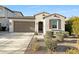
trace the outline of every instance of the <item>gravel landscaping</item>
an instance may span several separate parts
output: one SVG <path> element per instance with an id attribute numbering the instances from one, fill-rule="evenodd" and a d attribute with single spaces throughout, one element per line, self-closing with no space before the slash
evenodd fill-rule
<path id="1" fill-rule="evenodd" d="M 64 41 L 63 42 L 59 42 L 57 45 L 57 49 L 56 47 L 55 52 L 52 53 L 54 54 L 65 54 L 66 50 L 71 49 L 72 48 L 77 49 L 77 48 L 76 44 L 78 39 L 74 38 L 64 38 Z M 40 46 L 40 47 L 37 51 L 33 52 L 31 49 L 31 47 L 33 43 L 33 39 L 34 40 L 33 38 L 30 43 L 25 52 L 25 54 L 49 54 L 47 49 L 45 45 L 44 39 L 39 39 L 38 42 Z"/>

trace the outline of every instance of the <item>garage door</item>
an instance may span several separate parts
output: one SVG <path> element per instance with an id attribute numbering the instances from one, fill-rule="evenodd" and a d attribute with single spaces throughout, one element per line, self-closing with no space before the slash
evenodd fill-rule
<path id="1" fill-rule="evenodd" d="M 14 32 L 34 32 L 35 30 L 35 22 L 30 21 L 32 22 L 28 21 L 14 21 Z"/>

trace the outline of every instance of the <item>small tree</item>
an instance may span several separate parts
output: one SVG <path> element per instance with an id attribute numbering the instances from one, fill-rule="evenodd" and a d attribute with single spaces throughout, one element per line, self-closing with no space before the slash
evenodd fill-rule
<path id="1" fill-rule="evenodd" d="M 75 33 L 78 37 L 79 33 L 79 25 L 78 27 L 79 23 L 79 17 L 73 17 L 72 20 L 72 27 L 73 33 Z"/>
<path id="2" fill-rule="evenodd" d="M 78 27 L 79 23 L 79 17 L 71 17 L 67 22 L 68 24 L 66 26 L 66 30 L 67 30 L 71 33 L 72 32 L 78 36 L 79 34 L 79 25 Z"/>
<path id="3" fill-rule="evenodd" d="M 69 35 L 71 35 L 72 31 L 72 23 L 71 19 L 70 19 L 66 21 L 65 27 L 65 31 L 69 32 Z"/>

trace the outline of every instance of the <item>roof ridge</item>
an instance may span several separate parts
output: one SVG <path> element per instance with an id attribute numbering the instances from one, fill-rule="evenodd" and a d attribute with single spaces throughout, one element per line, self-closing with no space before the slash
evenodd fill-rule
<path id="1" fill-rule="evenodd" d="M 34 16 L 44 13 L 49 14 L 51 13 L 45 12 L 40 12 L 34 15 Z"/>

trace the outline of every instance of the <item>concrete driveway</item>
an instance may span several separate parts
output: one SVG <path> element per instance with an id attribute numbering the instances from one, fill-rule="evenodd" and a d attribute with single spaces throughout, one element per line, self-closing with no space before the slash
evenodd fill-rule
<path id="1" fill-rule="evenodd" d="M 0 33 L 0 54 L 23 54 L 25 51 L 27 47 L 33 36 L 33 33 L 13 33 L 3 32 L 5 33 Z"/>

